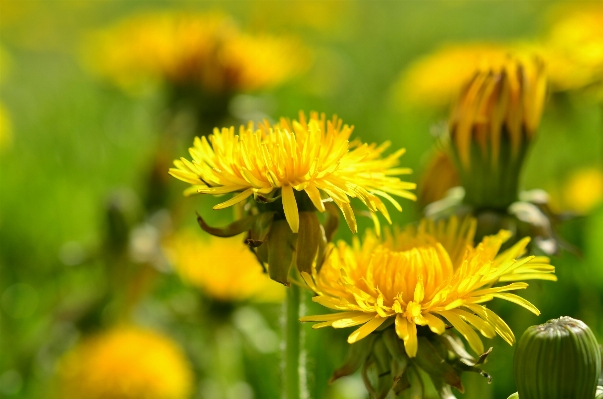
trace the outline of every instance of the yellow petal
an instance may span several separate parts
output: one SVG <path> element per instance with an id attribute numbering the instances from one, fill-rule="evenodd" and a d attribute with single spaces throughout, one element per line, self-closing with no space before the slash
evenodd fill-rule
<path id="1" fill-rule="evenodd" d="M 223 209 L 231 206 L 244 200 L 254 193 L 252 189 L 248 189 L 238 194 L 229 200 L 214 206 L 213 209 L 216 210 Z"/>
<path id="2" fill-rule="evenodd" d="M 445 331 L 446 326 L 444 322 L 439 318 L 432 314 L 428 313 L 423 315 L 426 320 L 431 331 L 439 335 L 443 334 Z"/>
<path id="3" fill-rule="evenodd" d="M 323 212 L 326 210 L 323 202 L 322 201 L 319 190 L 314 185 L 310 184 L 305 189 L 305 191 L 315 207 L 321 212 Z"/>
<path id="4" fill-rule="evenodd" d="M 496 293 L 498 294 L 493 294 L 493 296 L 515 303 L 525 308 L 533 313 L 538 316 L 540 312 L 535 306 L 525 299 L 521 297 L 514 294 L 506 293 Z"/>
<path id="5" fill-rule="evenodd" d="M 416 329 L 416 325 L 414 323 L 410 322 L 402 315 L 397 315 L 395 322 L 395 329 L 398 336 L 400 338 L 404 341 L 405 350 L 408 356 L 412 358 L 416 356 L 418 349 L 418 341 Z"/>
<path id="6" fill-rule="evenodd" d="M 292 186 L 282 186 L 282 199 L 285 216 L 290 227 L 293 233 L 297 233 L 299 229 L 299 215 L 297 206 Z"/>
<path id="7" fill-rule="evenodd" d="M 352 333 L 348 338 L 348 343 L 352 344 L 364 338 L 368 335 L 374 331 L 379 327 L 385 322 L 386 318 L 382 318 L 377 316 Z"/>
<path id="8" fill-rule="evenodd" d="M 446 318 L 453 326 L 460 333 L 466 338 L 470 346 L 475 352 L 476 354 L 481 355 L 484 351 L 483 342 L 482 344 L 481 340 L 474 330 L 456 314 L 452 311 L 439 311 L 441 312 L 436 312 Z"/>

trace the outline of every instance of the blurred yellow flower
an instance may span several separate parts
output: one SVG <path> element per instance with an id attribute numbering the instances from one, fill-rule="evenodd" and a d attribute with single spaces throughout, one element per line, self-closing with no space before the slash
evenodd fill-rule
<path id="1" fill-rule="evenodd" d="M 481 304 L 496 298 L 504 299 L 522 306 L 538 315 L 539 311 L 527 300 L 508 292 L 527 288 L 528 283 L 518 281 L 533 279 L 557 280 L 547 257 L 522 257 L 530 238 L 525 238 L 497 256 L 501 246 L 511 235 L 507 230 L 487 237 L 476 247 L 471 246 L 476 222 L 470 219 L 460 222 L 454 218 L 449 222 L 423 221 L 418 228 L 405 230 L 402 234 L 381 245 L 370 233 L 362 244 L 356 239 L 351 247 L 344 242 L 333 245 L 331 254 L 318 272 L 314 271 L 314 275 L 301 274 L 317 294 L 313 301 L 341 313 L 303 317 L 302 321 L 320 322 L 315 328 L 330 326 L 340 328 L 363 325 L 349 336 L 348 343 L 357 342 L 382 326 L 394 323 L 397 336 L 403 340 L 408 357 L 415 357 L 418 349 L 417 326 L 428 326 L 435 334 L 444 334 L 446 320 L 462 335 L 477 354 L 484 353 L 483 343 L 472 327 L 486 337 L 492 338 L 497 334 L 510 344 L 514 344 L 514 335 L 505 322 L 493 312 Z M 504 286 L 492 287 L 499 282 L 513 282 Z"/>
<path id="2" fill-rule="evenodd" d="M 432 53 L 416 60 L 404 71 L 394 85 L 394 94 L 396 102 L 427 107 L 446 107 L 451 104 L 467 81 L 479 71 L 501 70 L 507 62 L 510 54 L 524 53 L 523 45 L 507 46 L 501 44 L 485 43 L 474 43 L 472 44 L 454 44 L 444 45 Z"/>
<path id="3" fill-rule="evenodd" d="M 90 35 L 84 46 L 84 57 L 87 65 L 95 72 L 112 80 L 125 89 L 137 89 L 147 83 L 161 83 L 166 82 L 179 86 L 193 85 L 210 92 L 225 93 L 254 90 L 271 87 L 301 73 L 307 69 L 311 60 L 311 53 L 298 39 L 283 36 L 275 37 L 266 35 L 254 36 L 241 33 L 232 19 L 220 13 L 209 13 L 205 14 L 177 12 L 157 12 L 134 16 L 119 22 L 113 26 Z"/>
<path id="4" fill-rule="evenodd" d="M 12 141 L 12 125 L 8 115 L 3 105 L 0 102 L 0 152 L 7 148 L 11 145 Z"/>
<path id="5" fill-rule="evenodd" d="M 596 167 L 590 167 L 581 169 L 574 172 L 567 179 L 560 189 L 553 190 L 552 197 L 552 202 L 559 210 L 576 212 L 580 214 L 586 214 L 603 202 L 603 169 Z"/>
<path id="6" fill-rule="evenodd" d="M 192 231 L 182 231 L 168 239 L 165 244 L 166 253 L 183 281 L 200 289 L 209 296 L 220 301 L 229 302 L 250 300 L 259 301 L 277 302 L 284 298 L 284 286 L 273 284 L 253 253 L 244 243 L 241 235 L 229 238 L 219 238 L 212 236 L 205 238 Z"/>
<path id="7" fill-rule="evenodd" d="M 86 399 L 182 399 L 189 398 L 193 389 L 193 376 L 191 367 L 184 353 L 177 343 L 160 333 L 136 327 L 120 327 L 86 338 L 73 349 L 62 357 L 58 365 L 58 374 L 61 393 L 63 398 Z"/>
<path id="8" fill-rule="evenodd" d="M 404 182 L 393 176 L 411 173 L 409 168 L 395 168 L 404 148 L 384 158 L 380 157 L 389 145 L 363 144 L 358 140 L 348 141 L 354 129 L 335 116 L 330 121 L 323 115 L 313 112 L 308 121 L 302 112 L 297 120 L 291 121 L 283 118 L 272 126 L 266 121 L 256 127 L 251 121 L 247 127 L 241 127 L 237 136 L 233 127 L 215 131 L 210 137 L 195 138 L 194 145 L 190 150 L 193 161 L 182 158 L 174 162 L 175 167 L 168 172 L 174 177 L 193 185 L 185 193 L 216 194 L 237 193 L 234 197 L 214 207 L 214 209 L 223 209 L 245 200 L 252 195 L 265 201 L 277 194 L 282 196 L 284 213 L 291 229 L 296 234 L 299 229 L 299 215 L 295 191 L 304 191 L 318 211 L 325 212 L 324 200 L 332 199 L 342 211 L 350 229 L 355 233 L 357 227 L 354 213 L 350 204 L 350 198 L 359 198 L 373 214 L 375 222 L 378 223 L 375 213 L 379 211 L 390 221 L 387 209 L 378 196 L 386 198 L 401 212 L 401 206 L 391 195 L 414 199 L 415 195 L 407 191 L 415 188 L 416 184 Z M 322 199 L 321 192 L 327 197 Z"/>
<path id="9" fill-rule="evenodd" d="M 570 90 L 582 88 L 595 84 L 601 85 L 603 81 L 603 4 L 599 3 L 584 4 L 579 2 L 578 7 L 565 5 L 557 10 L 558 16 L 557 21 L 551 29 L 545 42 L 546 54 L 549 67 L 549 75 L 554 90 Z"/>

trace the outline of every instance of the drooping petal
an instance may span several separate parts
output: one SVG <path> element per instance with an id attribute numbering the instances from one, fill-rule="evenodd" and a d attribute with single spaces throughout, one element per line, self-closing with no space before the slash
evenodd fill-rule
<path id="1" fill-rule="evenodd" d="M 285 216 L 290 227 L 293 233 L 297 233 L 299 229 L 299 215 L 297 205 L 294 194 L 292 186 L 282 186 L 282 199 Z"/>
<path id="2" fill-rule="evenodd" d="M 348 343 L 352 344 L 364 338 L 371 333 L 381 326 L 387 319 L 377 316 L 353 332 L 348 338 Z"/>

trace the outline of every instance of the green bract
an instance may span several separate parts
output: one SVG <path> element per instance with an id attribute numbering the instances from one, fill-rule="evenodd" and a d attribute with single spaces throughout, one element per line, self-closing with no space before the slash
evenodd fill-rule
<path id="1" fill-rule="evenodd" d="M 556 319 L 550 320 L 545 324 L 529 327 L 522 336 L 516 349 L 514 361 L 514 375 L 520 399 L 594 399 L 598 379 L 601 371 L 601 353 L 595 337 L 587 325 L 580 321 L 567 317 Z"/>

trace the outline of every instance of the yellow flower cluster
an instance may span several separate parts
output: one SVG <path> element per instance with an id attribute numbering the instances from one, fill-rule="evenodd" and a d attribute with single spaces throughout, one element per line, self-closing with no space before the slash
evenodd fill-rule
<path id="1" fill-rule="evenodd" d="M 214 207 L 220 209 L 234 205 L 252 196 L 263 201 L 281 194 L 285 216 L 294 234 L 299 231 L 299 215 L 295 192 L 305 192 L 316 208 L 321 212 L 325 211 L 324 200 L 333 200 L 342 211 L 349 227 L 355 233 L 357 228 L 355 217 L 349 198 L 359 198 L 373 214 L 380 211 L 390 221 L 388 210 L 379 197 L 387 199 L 400 211 L 401 207 L 392 195 L 415 200 L 415 195 L 407 191 L 415 188 L 415 184 L 402 181 L 394 176 L 411 173 L 408 168 L 396 168 L 400 156 L 404 153 L 404 148 L 384 158 L 380 158 L 389 145 L 363 144 L 358 140 L 348 141 L 354 129 L 335 116 L 329 120 L 322 114 L 312 113 L 309 119 L 301 112 L 299 119 L 291 121 L 283 119 L 271 126 L 267 121 L 257 126 L 251 123 L 236 134 L 234 128 L 216 130 L 208 137 L 196 138 L 190 151 L 192 162 L 184 158 L 175 161 L 176 168 L 170 169 L 170 175 L 193 185 L 185 193 L 218 194 L 237 193 L 234 197 Z"/>
<path id="2" fill-rule="evenodd" d="M 64 398 L 108 399 L 187 399 L 192 394 L 193 382 L 192 370 L 182 349 L 171 339 L 153 331 L 130 326 L 119 327 L 85 339 L 61 359 L 58 368 L 58 372 L 61 394 Z"/>
<path id="3" fill-rule="evenodd" d="M 169 82 L 174 85 L 192 85 L 214 93 L 225 93 L 256 90 L 277 85 L 303 72 L 309 67 L 312 57 L 311 53 L 299 40 L 292 37 L 261 35 L 254 36 L 241 32 L 229 17 L 218 13 L 201 14 L 195 13 L 157 12 L 133 16 L 103 30 L 91 34 L 83 48 L 86 64 L 95 72 L 112 80 L 120 86 L 129 90 L 137 89 L 145 84 Z"/>
<path id="4" fill-rule="evenodd" d="M 514 341 L 514 334 L 502 319 L 482 304 L 498 297 L 522 306 L 536 314 L 540 313 L 531 303 L 517 295 L 507 292 L 527 288 L 528 284 L 522 281 L 531 279 L 556 280 L 547 257 L 523 257 L 529 238 L 523 239 L 507 250 L 498 254 L 503 243 L 512 235 L 504 230 L 497 235 L 487 237 L 477 246 L 472 245 L 476 222 L 470 218 L 460 222 L 454 217 L 448 222 L 422 221 L 418 228 L 407 229 L 382 243 L 369 233 L 361 245 L 357 239 L 351 247 L 342 242 L 332 246 L 332 252 L 318 274 L 315 270 L 313 277 L 304 272 L 303 277 L 317 294 L 315 301 L 340 313 L 305 317 L 301 320 L 319 322 L 315 328 L 330 326 L 340 328 L 362 325 L 347 338 L 349 343 L 357 342 L 385 324 L 394 322 L 397 335 L 402 339 L 409 357 L 416 356 L 418 347 L 417 326 L 427 326 L 435 334 L 444 334 L 447 322 L 463 335 L 477 355 L 484 352 L 483 344 L 473 328 L 489 339 L 498 334 L 511 345 Z M 494 287 L 496 283 L 510 282 L 510 284 Z"/>
<path id="5" fill-rule="evenodd" d="M 217 238 L 212 236 L 205 238 L 191 231 L 182 231 L 169 238 L 165 244 L 165 249 L 177 272 L 185 282 L 199 288 L 210 297 L 222 301 L 229 302 L 249 300 L 276 302 L 281 300 L 284 296 L 284 289 L 281 285 L 273 284 L 265 273 L 255 256 L 243 242 L 243 238 L 239 236 L 228 238 Z"/>

